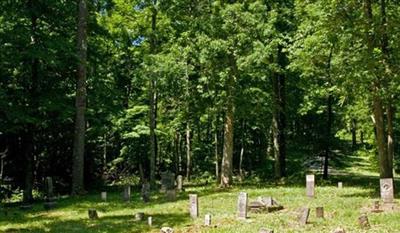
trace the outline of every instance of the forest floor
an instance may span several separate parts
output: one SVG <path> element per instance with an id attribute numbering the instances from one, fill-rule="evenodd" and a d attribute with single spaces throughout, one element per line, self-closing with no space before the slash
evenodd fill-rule
<path id="1" fill-rule="evenodd" d="M 272 229 L 276 232 L 330 232 L 340 226 L 348 232 L 367 232 L 361 229 L 358 224 L 358 217 L 366 211 L 371 227 L 368 232 L 400 232 L 400 212 L 394 212 L 372 213 L 368 211 L 376 200 L 379 200 L 379 176 L 362 168 L 367 163 L 361 159 L 354 158 L 354 167 L 343 168 L 341 173 L 335 172 L 335 176 L 331 177 L 330 182 L 323 182 L 317 175 L 316 184 L 316 198 L 308 198 L 305 194 L 305 182 L 297 184 L 277 184 L 258 182 L 244 183 L 227 190 L 216 189 L 213 185 L 193 185 L 186 187 L 185 192 L 179 193 L 176 202 L 167 202 L 161 193 L 153 194 L 151 202 L 146 204 L 141 201 L 138 190 L 134 190 L 131 203 L 122 202 L 121 191 L 109 192 L 107 202 L 101 202 L 99 193 L 91 194 L 79 198 L 65 197 L 60 199 L 56 208 L 49 211 L 43 210 L 43 204 L 39 203 L 35 204 L 31 210 L 23 211 L 16 207 L 5 208 L 0 209 L 0 232 L 57 232 L 61 233 L 76 232 L 160 232 L 160 228 L 164 226 L 172 227 L 177 232 L 259 232 L 260 228 Z M 274 213 L 262 214 L 249 213 L 249 218 L 245 220 L 237 220 L 236 211 L 238 192 L 248 192 L 250 202 L 260 196 L 270 196 L 284 206 L 283 210 Z M 191 192 L 199 195 L 199 219 L 193 220 L 189 217 L 188 208 L 188 196 Z M 303 207 L 311 208 L 309 223 L 303 226 L 299 224 L 297 220 L 298 210 Z M 133 215 L 139 212 L 143 212 L 148 216 L 152 216 L 153 224 L 150 228 L 146 220 L 138 222 Z M 87 211 L 92 208 L 97 209 L 100 218 L 96 220 L 89 220 Z M 204 227 L 204 215 L 208 213 L 212 214 L 212 227 Z M 324 207 L 325 218 L 316 218 L 315 207 Z M 343 181 L 343 189 L 337 188 L 337 181 Z M 400 183 L 396 182 L 398 188 Z"/>

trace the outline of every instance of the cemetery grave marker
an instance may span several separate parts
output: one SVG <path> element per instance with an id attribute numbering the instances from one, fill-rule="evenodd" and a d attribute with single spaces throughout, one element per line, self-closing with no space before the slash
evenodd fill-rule
<path id="1" fill-rule="evenodd" d="M 307 175 L 306 178 L 306 193 L 308 197 L 314 197 L 315 193 L 315 175 Z"/>
<path id="2" fill-rule="evenodd" d="M 193 218 L 193 219 L 198 217 L 199 213 L 198 204 L 198 198 L 197 194 L 190 194 L 189 197 L 190 206 L 189 209 L 191 218 Z"/>
<path id="3" fill-rule="evenodd" d="M 240 192 L 238 198 L 237 208 L 238 214 L 238 219 L 246 219 L 247 217 L 247 212 L 248 198 L 248 194 L 244 192 Z"/>
<path id="4" fill-rule="evenodd" d="M 309 208 L 302 208 L 298 217 L 299 223 L 302 225 L 306 225 L 308 221 L 310 210 Z"/>
<path id="5" fill-rule="evenodd" d="M 388 178 L 386 179 L 380 179 L 380 191 L 381 197 L 384 203 L 391 203 L 394 201 L 393 180 L 392 178 Z"/>

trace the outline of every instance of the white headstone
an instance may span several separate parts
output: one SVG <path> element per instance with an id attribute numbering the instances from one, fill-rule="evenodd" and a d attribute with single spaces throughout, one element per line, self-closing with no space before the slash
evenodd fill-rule
<path id="1" fill-rule="evenodd" d="M 306 178 L 306 193 L 308 197 L 314 197 L 315 193 L 315 176 L 313 175 L 307 175 Z"/>
<path id="2" fill-rule="evenodd" d="M 198 198 L 197 194 L 190 194 L 189 197 L 190 205 L 189 210 L 190 208 L 190 214 L 191 218 L 197 218 L 199 214 L 198 203 Z"/>
<path id="3" fill-rule="evenodd" d="M 246 219 L 247 217 L 247 212 L 248 198 L 248 194 L 244 192 L 240 192 L 238 198 L 237 211 L 238 209 L 238 218 L 241 219 Z"/>
<path id="4" fill-rule="evenodd" d="M 394 194 L 393 183 L 393 179 L 391 178 L 387 178 L 385 179 L 380 179 L 380 191 L 383 202 L 388 203 L 392 203 L 394 200 Z"/>

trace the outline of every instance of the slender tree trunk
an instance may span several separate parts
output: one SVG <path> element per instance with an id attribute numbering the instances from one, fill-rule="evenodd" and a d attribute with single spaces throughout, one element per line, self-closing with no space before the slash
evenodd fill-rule
<path id="1" fill-rule="evenodd" d="M 356 148 L 357 144 L 357 124 L 355 119 L 352 119 L 351 122 L 351 127 L 352 141 L 352 145 L 353 149 Z"/>
<path id="2" fill-rule="evenodd" d="M 186 128 L 186 163 L 187 161 L 186 168 L 186 178 L 189 182 L 190 181 L 191 167 L 191 148 L 191 133 L 189 123 L 187 123 Z"/>
<path id="3" fill-rule="evenodd" d="M 152 72 L 150 79 L 149 90 L 149 104 L 150 109 L 149 113 L 150 135 L 150 183 L 153 188 L 156 182 L 155 181 L 156 166 L 157 150 L 157 140 L 155 132 L 157 125 L 157 115 L 156 109 L 157 101 L 156 80 Z M 155 53 L 157 44 L 156 35 L 157 13 L 156 7 L 157 1 L 155 0 L 153 1 L 152 16 L 152 32 L 150 48 L 152 54 Z"/>
<path id="4" fill-rule="evenodd" d="M 395 118 L 395 110 L 391 102 L 388 104 L 387 111 L 387 126 L 388 130 L 387 135 L 387 143 L 388 163 L 389 163 L 388 166 L 390 171 L 393 171 L 394 150 L 394 130 L 393 125 Z"/>
<path id="5" fill-rule="evenodd" d="M 232 181 L 233 171 L 232 172 L 233 164 L 232 166 L 233 160 L 233 147 L 234 131 L 233 133 L 234 127 L 234 112 L 235 108 L 234 103 L 234 98 L 235 78 L 233 74 L 237 72 L 232 72 L 229 76 L 226 84 L 227 92 L 226 108 L 224 128 L 224 135 L 223 154 L 221 168 L 221 184 L 220 182 L 221 187 L 228 187 L 232 185 Z"/>
<path id="6" fill-rule="evenodd" d="M 243 162 L 244 150 L 245 150 L 244 146 L 245 138 L 245 124 L 246 124 L 244 120 L 242 122 L 242 127 L 241 142 L 241 146 L 239 162 L 239 171 L 240 181 L 242 181 L 244 177 L 242 166 Z"/>
<path id="7" fill-rule="evenodd" d="M 79 0 L 78 30 L 77 34 L 78 46 L 78 56 L 79 60 L 77 78 L 76 100 L 75 105 L 76 109 L 75 128 L 74 137 L 73 156 L 72 179 L 72 194 L 79 194 L 84 192 L 84 163 L 85 141 L 85 135 L 86 127 L 85 129 L 86 120 L 85 122 L 86 100 L 87 96 L 86 89 L 87 61 L 87 22 L 88 12 L 86 0 Z"/>
<path id="8" fill-rule="evenodd" d="M 327 104 L 328 104 L 327 115 L 327 123 L 325 149 L 325 157 L 323 173 L 323 179 L 328 179 L 328 174 L 330 151 L 330 147 L 331 131 L 333 119 L 333 115 L 332 106 L 333 98 L 331 94 L 329 94 Z"/>
<path id="9" fill-rule="evenodd" d="M 215 161 L 215 173 L 217 181 L 221 180 L 220 179 L 219 167 L 219 163 L 218 146 L 218 130 L 217 126 L 216 126 L 215 125 L 214 140 L 214 145 Z M 217 122 L 216 124 L 217 125 Z"/>
<path id="10" fill-rule="evenodd" d="M 275 73 L 272 78 L 273 90 L 273 109 L 273 135 L 274 139 L 273 142 L 275 161 L 275 178 L 281 178 L 286 176 L 286 151 L 285 128 L 286 124 L 285 113 L 285 107 L 286 103 L 285 99 L 286 95 L 285 90 L 285 78 L 284 74 Z M 282 51 L 282 46 L 278 50 L 278 63 L 282 69 L 285 65 L 285 56 Z"/>
<path id="11" fill-rule="evenodd" d="M 25 166 L 25 177 L 24 181 L 23 202 L 27 203 L 31 203 L 33 200 L 33 196 L 32 194 L 34 178 L 33 174 L 34 170 L 34 135 L 35 125 L 32 123 L 28 123 L 26 129 L 24 136 L 22 141 L 24 146 Z M 30 104 L 32 109 L 36 110 L 37 106 L 38 82 L 38 77 L 39 61 L 37 58 L 33 58 L 31 62 L 31 83 L 29 87 L 29 93 L 31 104 Z M 31 12 L 31 46 L 35 47 L 37 43 L 37 20 L 38 20 L 34 7 L 33 2 L 30 0 L 28 3 L 28 7 Z"/>

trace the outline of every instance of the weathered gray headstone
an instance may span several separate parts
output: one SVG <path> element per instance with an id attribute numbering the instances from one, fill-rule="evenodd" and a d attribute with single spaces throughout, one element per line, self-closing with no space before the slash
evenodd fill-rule
<path id="1" fill-rule="evenodd" d="M 190 206 L 189 209 L 191 218 L 193 218 L 193 219 L 198 217 L 199 213 L 198 204 L 198 198 L 197 194 L 190 194 L 189 197 Z"/>
<path id="2" fill-rule="evenodd" d="M 151 226 L 152 226 L 152 218 L 150 215 L 148 218 L 148 225 Z"/>
<path id="3" fill-rule="evenodd" d="M 313 175 L 307 175 L 306 178 L 306 193 L 308 197 L 314 197 L 315 193 L 315 176 Z"/>
<path id="4" fill-rule="evenodd" d="M 149 202 L 150 200 L 150 184 L 147 182 L 146 182 L 142 184 L 141 195 L 143 201 L 145 202 Z"/>
<path id="5" fill-rule="evenodd" d="M 211 214 L 206 214 L 205 217 L 205 226 L 211 226 Z"/>
<path id="6" fill-rule="evenodd" d="M 176 190 L 174 189 L 170 190 L 166 190 L 165 195 L 166 195 L 166 199 L 169 201 L 176 201 Z"/>
<path id="7" fill-rule="evenodd" d="M 46 199 L 50 201 L 52 201 L 54 198 L 54 194 L 53 179 L 50 177 L 46 177 L 45 181 L 46 195 Z"/>
<path id="8" fill-rule="evenodd" d="M 107 192 L 101 192 L 101 200 L 104 202 L 108 201 L 107 200 Z"/>
<path id="9" fill-rule="evenodd" d="M 368 219 L 367 215 L 364 214 L 362 215 L 358 218 L 358 222 L 361 228 L 365 229 L 370 228 L 369 220 Z"/>
<path id="10" fill-rule="evenodd" d="M 302 208 L 298 217 L 299 223 L 302 225 L 306 225 L 308 221 L 310 210 L 309 208 Z"/>
<path id="11" fill-rule="evenodd" d="M 92 220 L 98 219 L 98 215 L 96 210 L 94 209 L 89 209 L 88 212 L 89 219 Z"/>
<path id="12" fill-rule="evenodd" d="M 175 189 L 175 174 L 171 172 L 167 171 L 165 172 L 161 172 L 161 190 L 164 191 L 168 190 Z"/>
<path id="13" fill-rule="evenodd" d="M 238 213 L 238 219 L 246 219 L 247 217 L 247 212 L 248 198 L 248 194 L 244 192 L 240 192 L 238 198 L 237 209 Z"/>
<path id="14" fill-rule="evenodd" d="M 319 218 L 324 218 L 324 208 L 322 207 L 316 207 L 316 217 Z"/>
<path id="15" fill-rule="evenodd" d="M 179 192 L 183 191 L 183 177 L 182 175 L 178 175 L 177 178 L 177 189 Z"/>
<path id="16" fill-rule="evenodd" d="M 392 203 L 394 200 L 394 194 L 393 183 L 393 179 L 391 178 L 387 178 L 385 179 L 380 179 L 380 191 L 383 202 L 388 203 Z"/>
<path id="17" fill-rule="evenodd" d="M 337 228 L 330 233 L 346 233 L 346 232 L 343 228 L 339 227 Z"/>
<path id="18" fill-rule="evenodd" d="M 131 186 L 129 185 L 125 185 L 124 188 L 123 196 L 123 200 L 126 202 L 129 202 L 131 198 Z"/>
<path id="19" fill-rule="evenodd" d="M 145 214 L 143 212 L 139 212 L 135 214 L 135 220 L 138 221 L 142 221 L 144 218 Z"/>
<path id="20" fill-rule="evenodd" d="M 338 182 L 338 188 L 341 188 L 339 189 L 343 188 L 343 183 L 342 182 Z"/>

